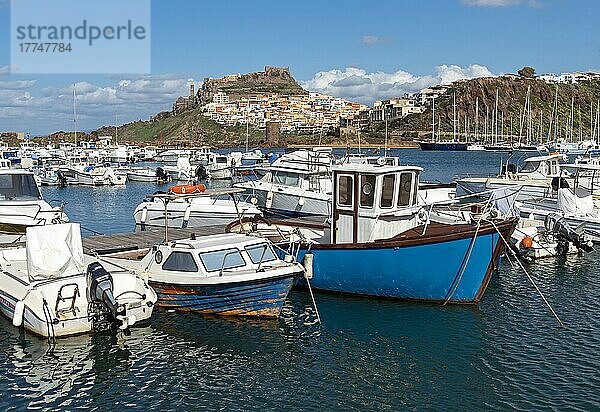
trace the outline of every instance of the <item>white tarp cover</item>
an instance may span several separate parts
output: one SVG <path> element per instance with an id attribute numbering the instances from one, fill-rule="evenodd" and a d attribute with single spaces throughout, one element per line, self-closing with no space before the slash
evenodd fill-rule
<path id="1" fill-rule="evenodd" d="M 517 207 L 515 206 L 515 202 L 519 189 L 512 187 L 507 188 L 497 189 L 492 191 L 491 198 L 491 202 L 492 206 L 502 213 L 507 216 L 519 216 L 519 212 Z"/>
<path id="2" fill-rule="evenodd" d="M 27 238 L 26 245 L 27 267 L 30 279 L 35 280 L 58 278 L 83 273 L 85 265 L 79 224 L 69 223 L 61 224 L 28 227 L 26 233 Z"/>
<path id="3" fill-rule="evenodd" d="M 588 215 L 594 210 L 594 204 L 592 196 L 588 193 L 585 195 L 579 196 L 578 194 L 574 194 L 570 189 L 564 188 L 558 190 L 558 197 L 557 204 L 561 211 L 568 215 Z"/>

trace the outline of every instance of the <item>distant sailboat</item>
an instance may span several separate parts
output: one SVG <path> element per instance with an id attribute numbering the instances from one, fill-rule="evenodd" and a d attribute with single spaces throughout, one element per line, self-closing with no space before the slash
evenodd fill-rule
<path id="1" fill-rule="evenodd" d="M 468 146 L 468 142 L 459 142 L 456 135 L 456 97 L 454 92 L 453 99 L 453 140 L 438 140 L 435 135 L 435 99 L 433 99 L 432 108 L 432 115 L 433 119 L 432 128 L 432 136 L 430 140 L 426 141 L 418 141 L 421 150 L 428 151 L 466 151 Z"/>

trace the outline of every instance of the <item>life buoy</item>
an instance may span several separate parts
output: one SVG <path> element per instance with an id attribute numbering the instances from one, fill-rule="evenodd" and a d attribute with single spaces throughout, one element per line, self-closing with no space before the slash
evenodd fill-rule
<path id="1" fill-rule="evenodd" d="M 188 194 L 201 193 L 205 192 L 206 188 L 207 187 L 203 184 L 199 184 L 195 185 L 179 185 L 168 188 L 170 193 L 179 194 Z"/>

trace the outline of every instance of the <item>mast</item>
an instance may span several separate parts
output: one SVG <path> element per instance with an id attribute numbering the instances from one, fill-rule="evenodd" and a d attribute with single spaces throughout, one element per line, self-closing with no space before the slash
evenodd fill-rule
<path id="1" fill-rule="evenodd" d="M 387 157 L 387 153 L 388 137 L 388 122 L 387 109 L 384 105 L 384 109 L 385 127 L 385 133 L 384 152 L 384 157 Z"/>
<path id="2" fill-rule="evenodd" d="M 74 139 L 75 147 L 77 147 L 77 129 L 76 110 L 76 85 L 74 82 L 73 87 L 73 112 L 74 132 Z"/>
<path id="3" fill-rule="evenodd" d="M 479 98 L 477 95 L 476 102 L 475 121 L 475 141 L 479 142 L 478 136 L 479 128 Z"/>
<path id="4" fill-rule="evenodd" d="M 432 139 L 435 143 L 437 140 L 435 134 L 435 95 L 432 99 Z"/>
<path id="5" fill-rule="evenodd" d="M 116 111 L 115 112 L 115 146 L 118 146 L 118 115 Z"/>
<path id="6" fill-rule="evenodd" d="M 456 141 L 456 120 L 456 96 L 454 91 L 453 96 L 453 141 Z"/>
<path id="7" fill-rule="evenodd" d="M 497 87 L 496 91 L 496 95 L 494 113 L 494 121 L 493 130 L 495 143 L 493 144 L 497 145 L 498 143 L 498 106 L 499 94 L 499 90 Z"/>

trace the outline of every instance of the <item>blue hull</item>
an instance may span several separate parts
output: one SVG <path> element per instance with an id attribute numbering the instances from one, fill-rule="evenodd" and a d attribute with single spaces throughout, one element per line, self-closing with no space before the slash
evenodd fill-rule
<path id="1" fill-rule="evenodd" d="M 445 143 L 437 142 L 419 142 L 420 149 L 426 151 L 467 151 L 467 143 L 449 142 L 443 142 Z"/>
<path id="2" fill-rule="evenodd" d="M 277 317 L 293 284 L 297 274 L 293 274 L 288 276 L 233 283 L 226 283 L 218 285 L 186 285 L 168 284 L 150 281 L 150 285 L 154 288 L 158 296 L 157 305 L 165 309 L 183 312 L 196 312 L 221 315 L 242 316 Z"/>
<path id="3" fill-rule="evenodd" d="M 498 265 L 503 248 L 499 235 L 495 231 L 477 235 L 470 257 L 466 262 L 466 255 L 474 236 L 428 243 L 421 242 L 413 246 L 393 245 L 378 248 L 376 244 L 363 245 L 320 245 L 311 249 L 313 256 L 313 278 L 310 283 L 314 288 L 331 292 L 423 301 L 446 301 L 458 303 L 477 303 L 483 295 L 492 274 Z M 302 249 L 298 258 L 302 260 L 307 251 Z M 511 228 L 502 235 L 510 236 Z M 460 275 L 463 265 L 465 270 Z"/>

